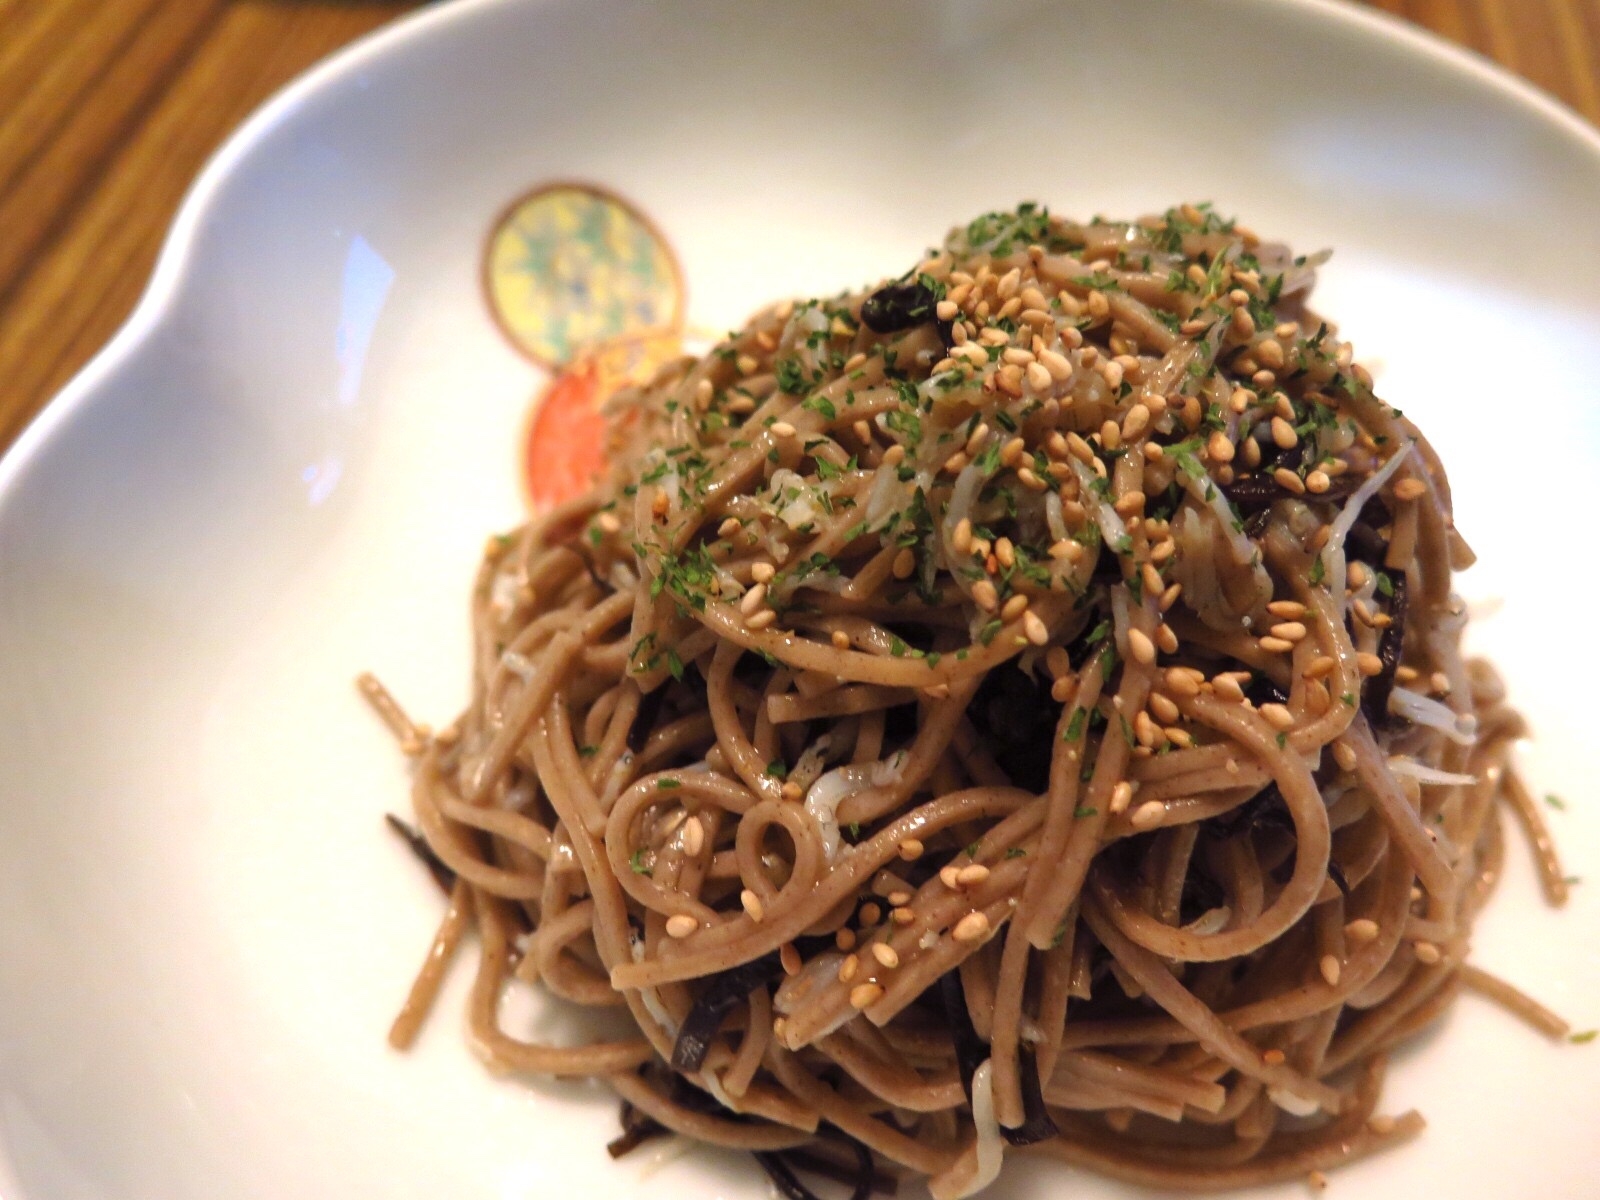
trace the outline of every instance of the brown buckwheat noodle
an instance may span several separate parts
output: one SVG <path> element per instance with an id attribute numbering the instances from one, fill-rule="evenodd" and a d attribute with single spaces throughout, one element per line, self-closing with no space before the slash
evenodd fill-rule
<path id="1" fill-rule="evenodd" d="M 609 401 L 612 474 L 591 492 L 490 543 L 474 591 L 474 698 L 440 734 L 412 725 L 374 681 L 363 684 L 415 757 L 414 807 L 422 838 L 454 883 L 447 914 L 391 1040 L 410 1043 L 464 934 L 479 935 L 470 1040 L 496 1070 L 606 1078 L 626 1102 L 630 1144 L 651 1128 L 758 1153 L 783 1188 L 804 1151 L 878 1171 L 927 1176 L 935 1197 L 966 1196 L 994 1179 L 1008 1144 L 1146 1184 L 1205 1191 L 1315 1173 L 1417 1133 L 1420 1116 L 1376 1114 L 1385 1055 L 1471 986 L 1559 1036 L 1563 1022 L 1466 961 L 1472 921 L 1500 872 L 1502 800 L 1532 829 L 1553 903 L 1565 890 L 1537 812 L 1507 761 L 1523 727 L 1490 668 L 1460 655 L 1465 610 L 1450 580 L 1473 556 L 1454 528 L 1445 472 L 1415 426 L 1378 397 L 1345 343 L 1305 306 L 1315 264 L 1193 205 L 1132 223 L 1063 221 L 1027 204 L 960 227 L 902 278 L 860 293 L 770 307 L 704 357 L 683 359 Z M 501 1030 L 500 999 L 513 979 L 632 1019 L 622 1039 L 566 1048 L 528 1044 Z"/>

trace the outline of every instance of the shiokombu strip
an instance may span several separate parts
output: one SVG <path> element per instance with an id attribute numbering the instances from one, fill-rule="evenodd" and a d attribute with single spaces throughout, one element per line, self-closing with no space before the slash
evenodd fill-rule
<path id="1" fill-rule="evenodd" d="M 1074 224 L 1032 206 L 977 218 L 891 283 L 825 300 L 773 305 L 703 358 L 683 360 L 609 402 L 612 474 L 590 493 L 489 544 L 475 594 L 475 696 L 468 711 L 438 735 L 384 710 L 416 756 L 414 815 L 451 891 L 450 910 L 393 1040 L 413 1037 L 454 946 L 475 926 L 480 945 L 470 1016 L 474 1047 L 500 1070 L 608 1078 L 638 1123 L 758 1153 L 785 1189 L 787 1154 L 823 1155 L 865 1190 L 883 1170 L 927 1177 L 935 1197 L 967 1196 L 994 1179 L 1006 1152 L 1052 1155 L 1130 1180 L 1199 1191 L 1309 1174 L 1413 1135 L 1421 1118 L 1377 1112 L 1384 1057 L 1468 986 L 1522 1009 L 1555 1035 L 1561 1021 L 1466 961 L 1472 920 L 1500 872 L 1502 802 L 1537 823 L 1507 760 L 1522 727 L 1490 668 L 1460 656 L 1464 611 L 1450 580 L 1473 556 L 1453 526 L 1445 474 L 1415 425 L 1373 393 L 1371 378 L 1307 303 L 1315 263 L 1189 205 L 1152 219 Z M 499 1028 L 499 998 L 513 978 L 632 1018 L 629 1036 L 585 1047 L 530 1046 Z"/>

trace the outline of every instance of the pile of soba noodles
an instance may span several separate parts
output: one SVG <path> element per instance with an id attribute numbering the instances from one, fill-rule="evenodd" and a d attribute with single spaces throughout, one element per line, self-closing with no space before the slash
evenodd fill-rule
<path id="1" fill-rule="evenodd" d="M 1377 1110 L 1385 1056 L 1471 986 L 1509 1003 L 1555 1034 L 1560 1020 L 1466 961 L 1473 918 L 1500 870 L 1502 800 L 1534 831 L 1554 901 L 1562 885 L 1534 806 L 1506 762 L 1522 727 L 1490 668 L 1459 653 L 1466 613 L 1450 581 L 1473 557 L 1453 526 L 1447 478 L 1427 443 L 1306 303 L 1316 264 L 1194 205 L 1133 222 L 1064 220 L 1030 205 L 972 220 L 898 279 L 857 293 L 772 305 L 702 358 L 685 358 L 608 401 L 611 473 L 590 493 L 490 542 L 475 591 L 474 700 L 440 733 L 415 726 L 369 685 L 415 757 L 415 814 L 450 907 L 392 1040 L 411 1041 L 457 943 L 478 934 L 469 1037 L 494 1069 L 604 1079 L 624 1098 L 625 1148 L 658 1130 L 756 1152 L 786 1196 L 808 1195 L 801 1173 L 834 1174 L 864 1196 L 888 1176 L 924 1176 L 938 1198 L 969 1195 L 994 1179 L 1008 1147 L 1159 1187 L 1215 1189 L 1320 1172 L 1417 1132 L 1422 1118 Z M 626 1038 L 567 1048 L 527 1044 L 501 1027 L 501 1000 L 511 980 L 628 1017 Z"/>

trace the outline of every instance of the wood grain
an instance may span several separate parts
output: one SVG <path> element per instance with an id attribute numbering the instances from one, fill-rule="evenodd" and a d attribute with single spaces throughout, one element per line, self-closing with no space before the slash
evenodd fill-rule
<path id="1" fill-rule="evenodd" d="M 418 6 L 419 0 L 0 0 L 0 448 L 8 444 L 36 411 L 116 331 L 141 292 L 180 199 L 210 153 L 267 96 L 328 52 Z M 1600 124 L 1600 0 L 1365 0 L 1368 5 L 1429 29 L 1512 70 Z"/>

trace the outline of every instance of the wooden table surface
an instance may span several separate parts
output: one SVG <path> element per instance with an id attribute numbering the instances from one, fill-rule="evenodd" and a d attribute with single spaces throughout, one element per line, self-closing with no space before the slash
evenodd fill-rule
<path id="1" fill-rule="evenodd" d="M 30 418 L 117 329 L 142 291 L 173 212 L 207 156 L 266 96 L 314 62 L 354 38 L 419 6 L 419 0 L 0 0 L 0 448 L 7 446 Z M 1509 67 L 1600 124 L 1600 0 L 1366 0 Z"/>

